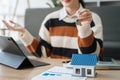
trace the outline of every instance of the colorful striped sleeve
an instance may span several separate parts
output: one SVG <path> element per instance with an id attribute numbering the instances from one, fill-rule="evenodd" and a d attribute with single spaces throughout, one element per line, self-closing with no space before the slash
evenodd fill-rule
<path id="1" fill-rule="evenodd" d="M 94 53 L 98 54 L 98 57 L 101 53 L 103 48 L 103 33 L 101 20 L 99 16 L 97 14 L 93 13 L 93 22 L 91 22 L 95 24 L 91 26 L 92 25 L 86 26 L 81 26 L 77 24 L 79 23 L 76 24 L 78 29 L 78 42 L 79 48 L 81 52 L 81 53 L 86 54 L 90 53 Z"/>
<path id="2" fill-rule="evenodd" d="M 27 30 L 26 30 L 24 34 L 21 36 L 20 35 L 20 39 L 29 52 L 37 57 L 41 57 L 42 51 L 41 53 L 41 48 L 40 41 L 32 36 Z"/>

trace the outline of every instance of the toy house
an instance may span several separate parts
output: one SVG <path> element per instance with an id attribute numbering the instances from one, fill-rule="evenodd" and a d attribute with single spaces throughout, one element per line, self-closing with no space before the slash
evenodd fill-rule
<path id="1" fill-rule="evenodd" d="M 87 77 L 95 77 L 96 73 L 95 75 L 95 68 L 97 61 L 97 55 L 95 54 L 73 54 L 72 56 L 71 63 L 72 67 L 73 65 L 73 76 Z"/>

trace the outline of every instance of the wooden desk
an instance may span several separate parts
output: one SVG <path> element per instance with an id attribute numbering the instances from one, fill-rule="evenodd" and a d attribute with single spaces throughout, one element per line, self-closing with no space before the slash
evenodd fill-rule
<path id="1" fill-rule="evenodd" d="M 0 64 L 0 80 L 31 80 L 31 78 L 47 70 L 48 69 L 53 67 L 54 66 L 62 66 L 62 61 L 63 61 L 65 60 L 57 59 L 43 58 L 38 58 L 34 57 L 33 59 L 35 59 L 41 61 L 47 62 L 51 64 L 52 65 L 46 66 L 38 67 L 26 69 L 17 70 L 6 66 Z M 86 80 L 120 80 L 120 70 L 97 70 L 98 76 L 97 74 L 96 78 L 89 78 Z"/>

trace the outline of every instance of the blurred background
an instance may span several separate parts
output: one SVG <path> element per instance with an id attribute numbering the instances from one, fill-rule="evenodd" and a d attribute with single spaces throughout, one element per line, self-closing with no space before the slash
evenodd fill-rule
<path id="1" fill-rule="evenodd" d="M 0 36 L 11 36 L 15 38 L 15 40 L 18 40 L 19 39 L 17 35 L 19 34 L 16 32 L 11 31 L 7 30 L 5 26 L 3 24 L 1 20 L 7 20 L 5 21 L 13 20 L 18 23 L 22 25 L 24 28 L 24 18 L 25 10 L 28 8 L 50 8 L 59 7 L 61 6 L 59 0 L 0 0 Z M 88 7 L 92 7 L 97 6 L 97 7 L 104 6 L 113 6 L 120 5 L 120 0 L 85 0 L 87 8 Z"/>

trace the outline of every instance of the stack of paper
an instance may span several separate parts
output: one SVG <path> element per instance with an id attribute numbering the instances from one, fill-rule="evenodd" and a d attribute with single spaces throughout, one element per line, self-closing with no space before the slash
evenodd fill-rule
<path id="1" fill-rule="evenodd" d="M 41 74 L 40 74 L 37 76 L 31 79 L 34 80 L 86 80 L 86 78 L 84 77 L 78 77 L 72 76 L 73 70 L 72 69 L 68 69 L 64 67 L 60 67 L 56 66 L 46 71 Z"/>

